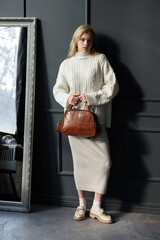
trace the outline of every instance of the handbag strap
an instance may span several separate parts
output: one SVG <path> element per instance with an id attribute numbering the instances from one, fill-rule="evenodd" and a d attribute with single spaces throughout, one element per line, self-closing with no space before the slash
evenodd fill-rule
<path id="1" fill-rule="evenodd" d="M 94 113 L 94 111 L 92 107 L 86 103 L 86 110 L 88 110 Z"/>

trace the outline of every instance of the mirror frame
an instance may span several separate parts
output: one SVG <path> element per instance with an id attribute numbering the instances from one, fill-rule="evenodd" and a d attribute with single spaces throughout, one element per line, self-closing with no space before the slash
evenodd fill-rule
<path id="1" fill-rule="evenodd" d="M 37 23 L 37 19 L 32 17 L 26 18 L 20 18 L 18 17 L 14 18 L 10 18 L 0 18 L 0 26 L 19 27 L 27 27 L 27 49 L 26 70 L 26 74 L 25 105 L 25 109 L 24 132 L 24 141 L 23 156 L 22 179 L 21 202 L 0 200 L 0 210 L 14 211 L 25 212 L 30 212 L 31 187 L 32 162 L 33 141 L 34 123 L 34 116 L 35 94 L 35 90 L 36 68 L 36 41 Z"/>

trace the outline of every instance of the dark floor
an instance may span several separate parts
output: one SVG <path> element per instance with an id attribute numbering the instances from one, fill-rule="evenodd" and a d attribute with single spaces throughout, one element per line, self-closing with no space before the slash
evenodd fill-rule
<path id="1" fill-rule="evenodd" d="M 32 213 L 21 213 L 0 211 L 0 240 L 73 240 L 116 240 L 160 240 L 160 215 L 156 215 L 135 213 L 131 213 L 109 212 L 113 217 L 116 223 L 110 224 L 104 224 L 95 219 L 88 218 L 83 221 L 77 221 L 73 220 L 74 208 L 62 207 L 40 206 L 32 205 Z"/>

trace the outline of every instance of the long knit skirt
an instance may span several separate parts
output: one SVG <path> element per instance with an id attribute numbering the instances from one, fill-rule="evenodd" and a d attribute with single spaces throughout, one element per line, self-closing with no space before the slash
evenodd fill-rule
<path id="1" fill-rule="evenodd" d="M 74 173 L 74 177 L 77 190 L 81 190 L 95 192 L 102 194 L 105 194 L 107 186 L 107 181 L 108 181 L 111 164 L 109 146 L 108 138 L 105 129 L 102 129 L 102 131 L 98 138 L 93 141 L 86 138 L 85 137 L 69 136 L 69 141 L 71 149 L 73 159 Z"/>

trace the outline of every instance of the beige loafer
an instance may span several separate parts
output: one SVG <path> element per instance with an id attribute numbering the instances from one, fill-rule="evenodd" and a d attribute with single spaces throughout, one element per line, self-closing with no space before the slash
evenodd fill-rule
<path id="1" fill-rule="evenodd" d="M 90 213 L 90 217 L 93 218 L 97 218 L 100 222 L 104 223 L 108 223 L 109 224 L 113 222 L 113 221 L 110 215 L 107 215 L 104 210 L 105 209 L 100 209 L 98 212 L 96 211 L 92 208 L 91 207 Z"/>
<path id="2" fill-rule="evenodd" d="M 81 206 L 77 207 L 77 208 L 74 215 L 74 219 L 79 221 L 82 220 L 86 219 L 86 211 L 87 211 L 86 207 L 82 206 Z"/>

